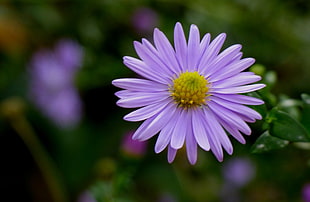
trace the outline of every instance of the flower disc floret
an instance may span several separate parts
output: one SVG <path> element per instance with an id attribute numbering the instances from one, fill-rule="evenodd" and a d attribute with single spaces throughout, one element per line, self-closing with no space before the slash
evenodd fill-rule
<path id="1" fill-rule="evenodd" d="M 173 80 L 173 85 L 170 89 L 171 93 L 171 95 L 176 103 L 177 103 L 179 107 L 186 109 L 200 106 L 204 104 L 205 104 L 208 90 L 208 81 L 201 75 L 197 72 L 193 72 L 185 72 L 180 74 L 179 77 Z"/>

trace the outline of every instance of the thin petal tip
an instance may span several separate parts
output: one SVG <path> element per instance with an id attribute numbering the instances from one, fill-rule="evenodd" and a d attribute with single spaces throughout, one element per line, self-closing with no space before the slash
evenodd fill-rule
<path id="1" fill-rule="evenodd" d="M 228 151 L 227 149 L 227 153 L 230 155 L 234 154 L 233 153 L 233 147 L 231 147 L 231 149 L 230 147 Z"/>
<path id="2" fill-rule="evenodd" d="M 111 84 L 117 87 L 118 87 L 118 85 L 121 79 L 115 79 L 113 80 L 112 80 Z"/>
<path id="3" fill-rule="evenodd" d="M 223 162 L 223 157 L 216 157 L 219 162 Z"/>
<path id="4" fill-rule="evenodd" d="M 155 146 L 154 151 L 156 154 L 159 154 L 163 149 L 160 148 Z"/>
<path id="5" fill-rule="evenodd" d="M 195 165 L 197 161 L 197 158 L 188 158 L 188 160 L 191 165 Z"/>
<path id="6" fill-rule="evenodd" d="M 182 26 L 180 22 L 176 22 L 175 26 Z"/>
<path id="7" fill-rule="evenodd" d="M 175 25 L 175 30 L 178 30 L 183 31 L 183 28 L 181 23 L 179 22 L 178 21 Z"/>
<path id="8" fill-rule="evenodd" d="M 191 24 L 190 29 L 194 29 L 198 30 L 198 26 L 194 24 Z"/>
<path id="9" fill-rule="evenodd" d="M 131 121 L 130 116 L 126 115 L 123 117 L 123 120 L 131 122 L 129 121 Z"/>
<path id="10" fill-rule="evenodd" d="M 221 33 L 217 36 L 223 38 L 223 40 L 226 39 L 227 34 L 225 33 Z"/>

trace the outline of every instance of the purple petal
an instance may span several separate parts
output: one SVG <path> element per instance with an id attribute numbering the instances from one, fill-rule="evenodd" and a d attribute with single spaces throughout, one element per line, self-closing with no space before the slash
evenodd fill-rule
<path id="1" fill-rule="evenodd" d="M 264 101 L 261 100 L 254 97 L 247 96 L 243 95 L 235 94 L 221 94 L 213 93 L 214 96 L 219 97 L 222 99 L 228 100 L 228 101 L 240 104 L 253 105 L 259 105 L 264 104 Z"/>
<path id="2" fill-rule="evenodd" d="M 129 78 L 125 78 L 121 79 L 116 79 L 112 81 L 112 84 L 117 87 L 130 90 L 133 91 L 164 91 L 168 89 L 168 86 L 163 84 L 148 80 L 143 79 Z"/>
<path id="3" fill-rule="evenodd" d="M 244 116 L 249 118 L 250 119 L 262 119 L 261 115 L 259 113 L 252 109 L 248 107 L 238 104 L 225 100 L 222 99 L 218 97 L 213 96 L 211 100 L 222 106 L 228 109 Z"/>
<path id="4" fill-rule="evenodd" d="M 256 122 L 256 119 L 243 114 L 237 113 L 236 111 L 236 114 L 238 114 L 242 120 L 246 121 L 244 122 L 252 123 Z M 257 119 L 259 120 L 263 119 L 261 118 Z"/>
<path id="5" fill-rule="evenodd" d="M 116 95 L 121 98 L 118 102 L 117 100 L 117 105 L 124 108 L 136 108 L 145 106 L 157 103 L 162 101 L 168 98 L 170 96 L 165 93 L 149 93 L 143 92 L 145 93 L 139 92 L 134 92 L 126 90 L 123 90 L 118 92 L 117 91 Z"/>
<path id="6" fill-rule="evenodd" d="M 197 65 L 200 64 L 201 60 L 203 59 L 203 55 L 206 50 L 209 46 L 210 41 L 210 37 L 211 37 L 209 33 L 208 33 L 204 35 L 200 43 L 199 48 L 199 55 L 197 59 L 198 59 L 196 64 L 197 68 L 197 71 L 199 66 Z"/>
<path id="7" fill-rule="evenodd" d="M 171 163 L 172 163 L 175 158 L 177 151 L 177 150 L 173 148 L 169 145 L 168 148 L 168 162 Z"/>
<path id="8" fill-rule="evenodd" d="M 199 47 L 200 51 L 200 59 L 202 55 L 206 50 L 209 46 L 210 42 L 211 35 L 208 33 L 204 35 L 202 39 L 200 45 L 200 49 Z"/>
<path id="9" fill-rule="evenodd" d="M 224 148 L 228 154 L 232 154 L 233 152 L 233 148 L 231 143 L 228 137 L 223 128 L 218 121 L 212 112 L 213 111 L 207 110 L 205 109 L 204 111 L 206 115 L 207 118 L 208 116 L 208 120 L 211 131 L 212 131 L 214 137 L 215 135 L 218 139 L 218 140 Z M 217 159 L 222 159 L 223 161 L 223 158 L 219 158 Z M 220 155 L 219 157 L 221 157 Z M 212 150 L 212 147 L 211 148 Z"/>
<path id="10" fill-rule="evenodd" d="M 211 117 L 215 116 L 207 109 L 204 109 L 205 116 L 209 118 L 203 122 L 209 138 L 210 147 L 217 160 L 221 162 L 223 161 L 223 152 L 219 138 L 217 134 L 218 132 L 214 130 L 212 123 L 215 122 L 217 122 Z"/>
<path id="11" fill-rule="evenodd" d="M 153 67 L 153 70 L 158 68 L 159 67 L 161 68 L 162 72 L 163 72 L 168 75 L 172 75 L 176 73 L 175 72 L 171 65 L 169 67 L 169 61 L 162 57 L 168 57 L 166 56 L 167 55 L 163 56 L 164 54 L 155 48 L 148 40 L 144 39 L 142 39 L 142 44 L 147 51 L 148 55 L 152 56 L 151 57 L 151 61 L 149 61 L 154 63 L 150 64 L 150 67 Z"/>
<path id="12" fill-rule="evenodd" d="M 188 71 L 196 71 L 197 69 L 197 65 L 200 49 L 200 36 L 198 27 L 195 25 L 191 25 L 189 34 L 188 45 L 187 62 L 188 60 Z"/>
<path id="13" fill-rule="evenodd" d="M 155 152 L 158 153 L 162 152 L 167 146 L 170 143 L 172 132 L 176 125 L 176 121 L 179 114 L 178 113 L 174 113 L 172 117 L 169 122 L 167 122 L 166 126 L 164 126 L 162 130 L 160 132 L 155 145 Z"/>
<path id="14" fill-rule="evenodd" d="M 247 143 L 246 142 L 244 138 L 240 132 L 234 127 L 233 127 L 229 124 L 226 122 L 220 117 L 215 114 L 215 115 L 217 119 L 220 123 L 225 129 L 229 133 L 237 140 L 241 143 L 243 144 Z"/>
<path id="15" fill-rule="evenodd" d="M 117 92 L 116 91 L 115 96 L 117 96 L 119 98 L 126 98 L 128 94 L 129 93 L 133 91 L 125 90 L 121 90 Z"/>
<path id="16" fill-rule="evenodd" d="M 161 58 L 161 59 L 167 63 L 169 67 L 173 72 L 175 74 L 177 74 L 179 71 L 180 73 L 181 68 L 176 58 L 176 56 L 174 50 L 166 36 L 162 32 L 157 29 L 155 29 L 154 32 L 154 42 Z"/>
<path id="17" fill-rule="evenodd" d="M 231 46 L 222 52 L 210 63 L 206 66 L 204 68 L 204 72 L 202 73 L 208 77 L 214 73 L 215 72 L 229 64 L 233 61 L 234 61 L 237 54 L 240 53 L 242 46 L 238 44 Z"/>
<path id="18" fill-rule="evenodd" d="M 244 85 L 256 82 L 262 79 L 261 78 L 261 77 L 251 72 L 242 72 L 238 74 L 229 78 L 225 79 L 215 82 L 212 83 L 212 86 L 215 88 L 221 88 L 232 87 L 237 86 Z"/>
<path id="19" fill-rule="evenodd" d="M 174 44 L 176 55 L 177 60 L 180 62 L 181 68 L 184 71 L 186 71 L 188 67 L 187 62 L 187 45 L 186 40 L 183 29 L 181 23 L 177 22 L 179 23 L 176 23 L 174 31 Z"/>
<path id="20" fill-rule="evenodd" d="M 196 163 L 197 159 L 197 143 L 194 136 L 193 131 L 193 129 L 191 124 L 188 124 L 186 139 L 186 150 L 188 159 L 190 163 L 190 164 L 194 165 Z M 188 114 L 191 116 L 191 113 Z M 190 116 L 189 118 L 191 118 Z"/>
<path id="21" fill-rule="evenodd" d="M 211 43 L 205 51 L 202 56 L 202 58 L 199 65 L 198 64 L 198 69 L 202 71 L 203 72 L 205 72 L 205 68 L 209 65 L 207 64 L 212 61 L 218 54 L 220 50 L 221 49 L 226 37 L 226 35 L 227 34 L 223 33 L 219 35 L 211 42 Z"/>
<path id="22" fill-rule="evenodd" d="M 210 150 L 210 145 L 207 134 L 206 130 L 202 121 L 203 120 L 205 119 L 203 112 L 199 109 L 192 111 L 192 124 L 194 136 L 199 146 L 205 150 L 208 151 Z"/>
<path id="23" fill-rule="evenodd" d="M 215 102 L 213 101 L 209 101 L 208 104 L 212 112 L 228 123 L 230 124 L 242 132 L 248 135 L 252 134 L 251 133 L 251 129 L 250 128 L 239 116 L 228 109 L 225 108 L 219 105 Z"/>
<path id="24" fill-rule="evenodd" d="M 251 66 L 255 61 L 255 59 L 251 58 L 244 58 L 244 59 L 234 62 L 229 65 L 227 65 L 223 68 L 209 76 L 210 77 L 209 80 L 211 83 L 228 78 L 239 73 L 244 70 Z"/>
<path id="25" fill-rule="evenodd" d="M 134 134 L 132 139 L 136 139 L 142 141 L 146 140 L 152 137 L 158 133 L 165 125 L 171 118 L 172 116 L 175 112 L 175 104 L 170 103 L 160 112 L 156 115 L 150 118 L 145 121 L 141 125 Z"/>
<path id="26" fill-rule="evenodd" d="M 172 133 L 171 139 L 170 146 L 175 149 L 179 149 L 183 146 L 187 130 L 187 125 L 189 125 L 188 121 L 187 123 L 188 114 L 185 110 L 181 110 L 177 109 L 179 116 L 176 123 L 175 127 Z"/>
<path id="27" fill-rule="evenodd" d="M 141 76 L 148 79 L 165 84 L 167 84 L 167 80 L 163 78 L 160 74 L 156 73 L 152 70 L 142 61 L 132 57 L 126 56 L 123 59 L 123 63 L 129 68 Z"/>
<path id="28" fill-rule="evenodd" d="M 253 84 L 251 85 L 239 86 L 235 87 L 217 88 L 211 88 L 210 91 L 211 93 L 215 92 L 216 93 L 226 94 L 243 93 L 252 92 L 263 88 L 267 85 L 263 84 Z"/>
<path id="29" fill-rule="evenodd" d="M 149 68 L 153 70 L 153 73 L 159 76 L 160 76 L 168 82 L 170 81 L 171 75 L 173 75 L 173 73 L 170 69 L 166 67 L 166 64 L 165 64 L 161 61 L 157 55 L 157 51 L 154 49 L 150 50 L 149 47 L 144 45 L 139 42 L 135 41 L 134 44 L 135 49 L 140 58 L 142 59 Z M 146 41 L 145 39 L 144 42 Z"/>
<path id="30" fill-rule="evenodd" d="M 194 165 L 197 161 L 197 144 L 195 139 L 193 135 L 194 134 L 190 134 L 186 136 L 186 152 L 188 160 L 190 163 L 190 164 Z"/>
<path id="31" fill-rule="evenodd" d="M 135 122 L 137 121 L 141 121 L 149 118 L 156 114 L 160 111 L 165 107 L 167 106 L 168 102 L 166 101 L 162 101 L 162 102 L 151 105 L 148 105 L 144 107 L 134 111 L 128 114 L 124 117 L 124 120 L 129 121 Z"/>

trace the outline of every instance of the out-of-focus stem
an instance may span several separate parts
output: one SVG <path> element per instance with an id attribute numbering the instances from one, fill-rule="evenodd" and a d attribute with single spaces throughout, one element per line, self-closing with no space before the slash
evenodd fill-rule
<path id="1" fill-rule="evenodd" d="M 53 198 L 53 201 L 58 202 L 67 202 L 68 200 L 64 186 L 61 182 L 61 179 L 55 165 L 50 157 L 38 139 L 34 131 L 29 123 L 24 116 L 23 111 L 23 103 L 20 99 L 16 98 L 11 98 L 1 103 L 1 111 L 4 116 L 9 120 L 12 127 L 17 133 L 21 138 L 31 153 L 41 172 L 44 179 Z"/>

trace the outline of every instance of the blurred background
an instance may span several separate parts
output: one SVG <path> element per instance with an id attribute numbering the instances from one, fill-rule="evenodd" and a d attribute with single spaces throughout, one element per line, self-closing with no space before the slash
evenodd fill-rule
<path id="1" fill-rule="evenodd" d="M 80 202 L 127 201 L 175 202 L 180 201 L 256 201 L 310 201 L 310 152 L 303 147 L 289 144 L 286 148 L 259 154 L 251 154 L 251 147 L 262 132 L 262 121 L 252 124 L 253 134 L 246 138 L 248 144 L 242 145 L 233 140 L 235 153 L 231 156 L 226 155 L 223 163 L 218 163 L 211 153 L 200 150 L 197 165 L 191 166 L 187 161 L 184 151 L 179 152 L 174 163 L 169 164 L 166 159 L 166 151 L 156 155 L 153 149 L 156 137 L 145 143 L 133 142 L 129 137 L 140 123 L 126 123 L 121 117 L 132 110 L 119 108 L 114 104 L 118 99 L 113 95 L 118 89 L 110 85 L 113 78 L 134 77 L 134 73 L 122 64 L 122 57 L 127 55 L 136 57 L 132 43 L 143 38 L 152 40 L 152 31 L 156 26 L 166 33 L 167 37 L 172 41 L 174 24 L 181 21 L 187 35 L 190 24 L 195 24 L 199 27 L 201 34 L 211 33 L 212 39 L 222 32 L 228 33 L 224 48 L 234 44 L 242 44 L 244 57 L 254 57 L 257 63 L 265 66 L 265 70 L 273 73 L 278 78 L 271 91 L 277 98 L 286 97 L 300 100 L 300 93 L 310 93 L 310 0 L 198 0 L 194 1 L 180 0 L 103 0 L 49 1 L 39 3 L 29 0 L 2 0 L 0 4 L 0 193 L 0 201 L 34 201 L 55 202 L 76 201 Z"/>

